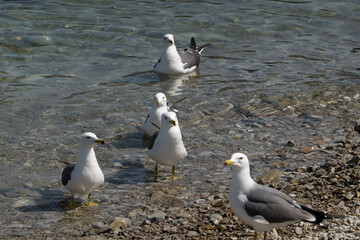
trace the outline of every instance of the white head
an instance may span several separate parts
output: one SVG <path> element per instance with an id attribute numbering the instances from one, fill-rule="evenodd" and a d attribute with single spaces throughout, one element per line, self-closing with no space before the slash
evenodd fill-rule
<path id="1" fill-rule="evenodd" d="M 166 94 L 161 93 L 157 93 L 154 97 L 155 105 L 156 103 L 157 107 L 160 107 L 167 106 L 167 99 L 165 95 Z"/>
<path id="2" fill-rule="evenodd" d="M 166 112 L 162 114 L 161 119 L 161 128 L 169 128 L 177 126 L 179 126 L 176 114 L 175 112 Z"/>
<path id="3" fill-rule="evenodd" d="M 234 153 L 231 158 L 230 160 L 226 160 L 225 164 L 224 164 L 225 166 L 230 165 L 232 169 L 236 171 L 240 171 L 244 169 L 249 169 L 249 163 L 248 159 L 246 155 L 242 153 Z"/>
<path id="4" fill-rule="evenodd" d="M 88 132 L 84 133 L 80 138 L 80 145 L 85 145 L 92 146 L 96 144 L 96 143 L 105 144 L 105 142 L 97 137 L 94 133 Z"/>
<path id="5" fill-rule="evenodd" d="M 165 34 L 163 38 L 163 46 L 167 48 L 168 47 L 172 46 L 173 45 L 175 46 L 174 36 L 171 34 Z"/>

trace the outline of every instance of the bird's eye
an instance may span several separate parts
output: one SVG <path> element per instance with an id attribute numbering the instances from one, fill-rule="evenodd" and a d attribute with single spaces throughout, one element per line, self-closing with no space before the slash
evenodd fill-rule
<path id="1" fill-rule="evenodd" d="M 169 118 L 165 117 L 166 120 Z"/>
<path id="2" fill-rule="evenodd" d="M 85 138 L 89 139 L 92 137 L 88 136 Z"/>
<path id="3" fill-rule="evenodd" d="M 244 158 L 242 157 L 237 158 L 240 160 L 241 160 Z"/>

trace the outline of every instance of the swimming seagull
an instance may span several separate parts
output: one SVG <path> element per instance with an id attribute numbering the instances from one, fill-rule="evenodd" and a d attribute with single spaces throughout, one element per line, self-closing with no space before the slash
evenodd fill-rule
<path id="1" fill-rule="evenodd" d="M 190 43 L 189 48 L 182 51 L 178 52 L 175 45 L 174 36 L 171 34 L 165 34 L 163 38 L 163 50 L 161 58 L 157 62 L 154 67 L 155 72 L 169 74 L 181 74 L 188 73 L 194 70 L 199 66 L 201 53 L 206 46 L 210 45 L 209 43 L 199 47 L 196 47 L 196 43 L 194 38 L 192 36 Z"/>
<path id="2" fill-rule="evenodd" d="M 147 136 L 152 137 L 155 132 L 159 131 L 160 128 L 161 116 L 163 113 L 168 111 L 167 100 L 165 94 L 161 93 L 157 93 L 154 97 L 154 101 L 149 114 L 146 119 L 144 125 L 144 131 Z"/>
<path id="3" fill-rule="evenodd" d="M 155 182 L 157 179 L 158 164 L 169 166 L 173 166 L 172 171 L 172 180 L 176 180 L 175 173 L 175 165 L 182 160 L 187 156 L 187 152 L 184 146 L 178 120 L 175 112 L 164 112 L 161 117 L 161 127 L 160 131 L 155 133 L 152 138 L 150 145 L 148 148 L 147 153 L 149 157 L 156 161 L 156 164 L 154 174 Z"/>
<path id="4" fill-rule="evenodd" d="M 230 189 L 229 200 L 231 208 L 238 218 L 255 229 L 255 233 L 254 240 L 257 240 L 257 231 L 265 231 L 264 240 L 266 239 L 266 231 L 272 230 L 274 228 L 282 227 L 292 223 L 303 221 L 322 224 L 324 219 L 328 218 L 327 214 L 315 210 L 299 203 L 294 200 L 287 195 L 275 189 L 258 184 L 251 178 L 248 157 L 242 153 L 234 153 L 231 158 L 225 162 L 225 166 L 230 164 L 232 172 L 232 179 Z"/>
<path id="5" fill-rule="evenodd" d="M 74 194 L 87 195 L 88 193 L 88 206 L 95 206 L 99 205 L 91 201 L 91 192 L 98 187 L 104 183 L 104 177 L 103 173 L 98 164 L 93 147 L 96 143 L 105 144 L 105 142 L 97 137 L 94 133 L 88 132 L 82 135 L 80 139 L 79 149 L 79 153 L 78 158 L 76 164 L 71 164 L 65 167 L 62 173 L 62 184 L 71 192 L 72 196 L 72 201 L 70 205 L 71 207 L 75 207 L 74 200 Z"/>

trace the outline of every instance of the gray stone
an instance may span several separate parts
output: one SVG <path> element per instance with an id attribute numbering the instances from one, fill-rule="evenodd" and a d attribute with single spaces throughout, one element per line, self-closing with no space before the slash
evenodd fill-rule
<path id="1" fill-rule="evenodd" d="M 212 206 L 216 207 L 220 207 L 224 206 L 224 200 L 223 199 L 219 199 L 215 201 L 214 201 L 212 205 Z"/>
<path id="2" fill-rule="evenodd" d="M 18 199 L 20 200 L 15 201 L 12 205 L 12 207 L 16 208 L 27 207 L 25 206 L 35 205 L 35 203 L 34 199 L 22 198 Z"/>
<path id="3" fill-rule="evenodd" d="M 98 222 L 94 222 L 92 225 L 93 228 L 99 229 L 103 227 L 104 227 L 104 223 L 100 221 Z"/>
<path id="4" fill-rule="evenodd" d="M 151 223 L 152 222 L 147 219 L 146 219 L 140 224 L 140 228 L 141 227 L 145 225 L 150 225 Z"/>
<path id="5" fill-rule="evenodd" d="M 107 225 L 108 226 L 105 226 L 101 228 L 98 230 L 98 234 L 103 233 L 109 233 L 113 230 L 112 229 L 111 227 Z"/>
<path id="6" fill-rule="evenodd" d="M 262 184 L 266 184 L 276 182 L 278 182 L 280 175 L 280 173 L 278 169 L 273 169 L 275 170 L 272 170 L 267 173 L 260 179 L 260 183 Z"/>
<path id="7" fill-rule="evenodd" d="M 184 208 L 186 206 L 186 202 L 183 200 L 178 198 L 172 197 L 173 198 L 169 198 L 168 201 L 165 202 L 167 202 L 169 206 L 174 207 Z"/>
<path id="8" fill-rule="evenodd" d="M 213 225 L 218 225 L 223 219 L 223 217 L 221 215 L 217 214 L 210 214 L 209 218 L 211 223 L 215 224 Z"/>
<path id="9" fill-rule="evenodd" d="M 114 229 L 125 227 L 131 225 L 131 220 L 127 218 L 116 218 L 111 224 L 110 222 L 110 227 L 112 227 Z"/>
<path id="10" fill-rule="evenodd" d="M 194 237 L 198 235 L 198 232 L 194 231 L 189 231 L 187 234 L 188 237 Z"/>
<path id="11" fill-rule="evenodd" d="M 303 232 L 301 227 L 296 227 L 295 229 L 295 233 L 299 235 L 302 235 Z"/>
<path id="12" fill-rule="evenodd" d="M 148 216 L 148 219 L 153 220 L 161 221 L 165 219 L 166 213 L 165 213 L 161 211 L 154 213 Z"/>
<path id="13" fill-rule="evenodd" d="M 186 202 L 183 200 L 179 198 L 173 197 L 175 196 L 166 195 L 163 193 L 159 191 L 155 192 L 152 193 L 151 199 L 154 203 L 171 207 L 177 207 L 182 208 L 186 206 Z"/>
<path id="14" fill-rule="evenodd" d="M 295 183 L 302 179 L 307 178 L 307 175 L 305 174 L 298 174 L 298 175 L 293 178 L 292 178 L 290 182 L 293 183 Z"/>

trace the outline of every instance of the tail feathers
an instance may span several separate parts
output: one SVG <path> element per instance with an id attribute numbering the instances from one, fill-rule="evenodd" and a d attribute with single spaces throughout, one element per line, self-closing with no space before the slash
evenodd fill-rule
<path id="1" fill-rule="evenodd" d="M 189 47 L 190 49 L 194 49 L 195 51 L 196 47 L 196 43 L 194 37 L 192 37 L 190 42 Z"/>
<path id="2" fill-rule="evenodd" d="M 304 205 L 300 205 L 302 209 L 313 215 L 315 217 L 315 221 L 310 221 L 313 223 L 314 223 L 318 224 L 323 225 L 324 220 L 328 218 L 328 215 L 326 213 L 318 211 Z"/>
<path id="3" fill-rule="evenodd" d="M 194 38 L 195 37 L 192 37 L 189 45 L 189 49 L 197 50 L 201 55 L 202 50 L 206 47 L 212 44 L 206 44 L 199 47 L 196 47 L 196 42 Z"/>
<path id="4" fill-rule="evenodd" d="M 206 47 L 212 45 L 210 44 L 207 44 L 203 45 L 199 47 L 196 48 L 196 49 L 201 55 L 202 50 Z"/>

